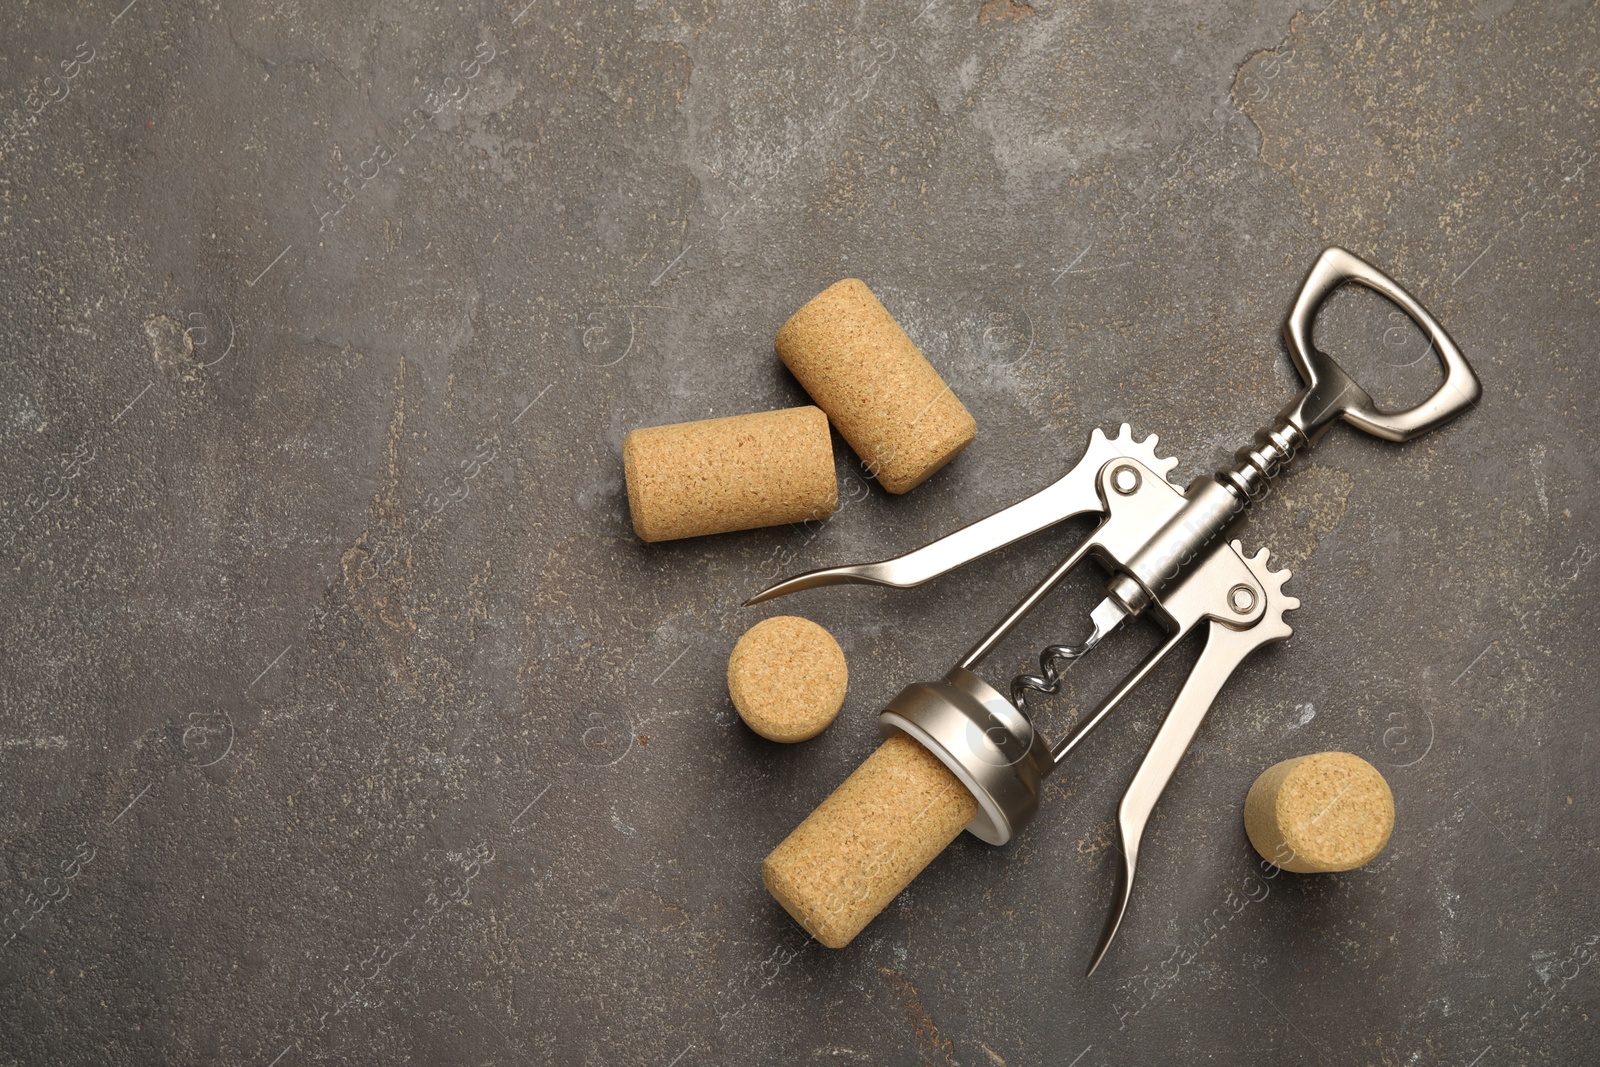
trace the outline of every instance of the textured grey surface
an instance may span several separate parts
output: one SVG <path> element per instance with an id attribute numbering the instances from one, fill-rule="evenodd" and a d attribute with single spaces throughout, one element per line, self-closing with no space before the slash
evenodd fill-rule
<path id="1" fill-rule="evenodd" d="M 187 3 L 8 4 L 0 15 L 1 430 L 0 1063 L 710 1064 L 747 1062 L 1508 1064 L 1594 1062 L 1597 997 L 1595 448 L 1597 25 L 1592 3 L 1157 5 L 938 0 L 897 3 Z M 1160 433 L 1183 478 L 1219 463 L 1290 395 L 1277 326 L 1304 269 L 1334 241 L 1381 263 L 1445 322 L 1483 376 L 1483 404 L 1441 432 L 1400 448 L 1337 429 L 1261 510 L 1247 539 L 1295 568 L 1296 637 L 1249 662 L 1217 706 L 1154 819 L 1130 916 L 1099 974 L 1081 977 L 1111 891 L 1111 811 L 1179 675 L 1125 709 L 1052 781 L 1040 822 L 1004 850 L 961 839 L 847 951 L 811 946 L 758 886 L 758 860 L 871 749 L 876 708 L 903 683 L 940 674 L 1071 540 L 1052 533 L 913 594 L 824 589 L 773 606 L 830 626 L 850 656 L 852 687 L 842 718 L 816 742 L 784 749 L 743 730 L 723 688 L 726 653 L 757 612 L 736 604 L 779 573 L 901 551 L 1022 496 L 1066 469 L 1092 425 Z M 776 326 L 808 296 L 845 275 L 866 277 L 977 416 L 979 438 L 952 466 L 906 498 L 887 498 L 838 450 L 844 508 L 827 524 L 644 547 L 628 529 L 619 444 L 629 428 L 801 402 L 770 348 Z M 1238 814 L 1252 777 L 1278 759 L 1333 747 L 1384 768 L 1400 805 L 1393 843 L 1368 871 L 1263 880 Z M 1390 396 L 1427 387 L 1421 341 L 1375 300 L 1341 297 L 1324 317 L 1325 344 Z M 1065 593 L 990 676 L 1082 626 Z M 1079 702 L 1152 639 L 1137 632 L 1074 675 Z"/>

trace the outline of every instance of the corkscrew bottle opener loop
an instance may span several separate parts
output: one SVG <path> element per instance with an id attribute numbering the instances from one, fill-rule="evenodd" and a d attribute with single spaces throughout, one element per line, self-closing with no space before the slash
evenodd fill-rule
<path id="1" fill-rule="evenodd" d="M 1434 429 L 1477 400 L 1481 392 L 1480 383 L 1459 348 L 1431 315 L 1408 293 L 1372 265 L 1338 247 L 1325 250 L 1309 274 L 1285 323 L 1284 332 L 1291 357 L 1306 386 L 1303 392 L 1282 414 L 1293 417 L 1313 442 L 1337 416 L 1369 434 L 1401 443 Z M 1426 333 L 1445 370 L 1445 380 L 1433 395 L 1409 410 L 1384 413 L 1332 358 L 1316 349 L 1312 342 L 1313 323 L 1319 308 L 1333 291 L 1348 281 L 1378 292 L 1402 309 Z"/>
<path id="2" fill-rule="evenodd" d="M 1096 529 L 940 681 L 908 685 L 880 715 L 881 732 L 909 734 L 943 762 L 979 801 L 967 830 L 988 843 L 1004 844 L 1037 814 L 1041 781 L 1182 642 L 1199 629 L 1206 643 L 1122 799 L 1117 818 L 1123 853 L 1117 893 L 1089 973 L 1103 960 L 1128 905 L 1143 833 L 1157 802 L 1222 686 L 1251 651 L 1292 634 L 1282 615 L 1300 604 L 1282 591 L 1290 573 L 1268 569 L 1266 548 L 1249 557 L 1229 535 L 1301 452 L 1315 443 L 1337 418 L 1378 437 L 1401 442 L 1437 427 L 1478 400 L 1479 381 L 1457 346 L 1421 305 L 1377 268 L 1341 248 L 1328 248 L 1309 272 L 1285 324 L 1285 339 L 1305 389 L 1224 468 L 1181 489 L 1166 480 L 1177 460 L 1157 457 L 1155 436 L 1136 442 L 1125 423 L 1114 438 L 1093 429 L 1082 458 L 1066 475 L 1031 497 L 905 555 L 875 563 L 816 570 L 784 580 L 752 598 L 750 604 L 816 586 L 855 583 L 911 588 L 1075 515 L 1100 514 Z M 1367 286 L 1397 304 L 1426 332 L 1445 369 L 1445 381 L 1431 397 L 1406 411 L 1383 411 L 1341 366 L 1312 345 L 1312 323 L 1324 299 L 1345 281 Z M 1168 635 L 1069 735 L 1050 746 L 1034 727 L 1027 708 L 1027 694 L 1055 692 L 1063 665 L 1087 653 L 1126 618 L 1148 612 Z M 974 670 L 1005 635 L 1082 561 L 1091 556 L 1111 574 L 1104 599 L 1090 613 L 1090 635 L 1076 645 L 1050 645 L 1040 657 L 1040 673 L 1016 677 L 1007 697 L 979 677 Z"/>

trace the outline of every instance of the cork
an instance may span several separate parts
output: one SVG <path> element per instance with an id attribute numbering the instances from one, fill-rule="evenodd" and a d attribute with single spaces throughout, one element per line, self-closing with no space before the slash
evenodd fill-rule
<path id="1" fill-rule="evenodd" d="M 1283 761 L 1263 772 L 1248 791 L 1244 811 L 1246 832 L 1259 855 L 1285 870 L 1302 873 L 1347 871 L 1368 863 L 1383 850 L 1393 830 L 1395 815 L 1392 792 L 1380 772 L 1365 760 L 1344 752 L 1324 752 Z"/>
<path id="2" fill-rule="evenodd" d="M 965 828 L 977 811 L 977 801 L 945 765 L 907 735 L 896 733 L 883 742 L 828 798 L 764 859 L 761 878 L 771 894 L 811 935 L 828 948 L 843 948 L 937 855 Z"/>
<path id="3" fill-rule="evenodd" d="M 974 439 L 977 427 L 973 417 L 864 282 L 853 278 L 836 282 L 797 311 L 776 334 L 776 353 L 888 492 L 905 494 L 939 470 Z"/>
<path id="4" fill-rule="evenodd" d="M 753 625 L 737 642 L 728 661 L 727 679 L 730 696 L 741 718 L 755 733 L 775 742 L 794 743 L 815 737 L 835 719 L 846 694 L 848 675 L 844 653 L 832 635 L 817 623 L 795 616 L 777 616 Z"/>
<path id="5" fill-rule="evenodd" d="M 630 432 L 623 444 L 624 467 L 632 522 L 637 535 L 648 543 L 826 518 L 837 508 L 837 484 L 827 417 L 818 407 L 803 407 L 639 429 Z"/>

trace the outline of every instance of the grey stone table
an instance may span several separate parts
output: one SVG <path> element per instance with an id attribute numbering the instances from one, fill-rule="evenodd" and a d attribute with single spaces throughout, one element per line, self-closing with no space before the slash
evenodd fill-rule
<path id="1" fill-rule="evenodd" d="M 0 636 L 0 1064 L 1033 1064 L 1262 1063 L 1490 1065 L 1597 1062 L 1596 587 L 1597 67 L 1597 9 L 1580 3 L 1083 4 L 1014 0 L 349 3 L 13 2 L 0 11 L 0 431 Z M 1485 381 L 1482 404 L 1439 433 L 1398 448 L 1339 428 L 1260 510 L 1245 538 L 1295 570 L 1295 638 L 1249 662 L 1222 697 L 1155 816 L 1129 918 L 1101 971 L 1082 977 L 1112 890 L 1112 811 L 1185 665 L 1170 665 L 1051 781 L 1039 823 L 1002 850 L 963 837 L 846 951 L 812 945 L 760 888 L 759 859 L 876 744 L 874 713 L 901 684 L 937 675 L 1065 549 L 1077 530 L 1048 534 L 913 593 L 826 589 L 747 611 L 738 602 L 780 573 L 901 551 L 1019 498 L 1065 470 L 1093 426 L 1160 433 L 1183 478 L 1217 465 L 1291 394 L 1278 325 L 1303 271 L 1332 242 L 1374 259 L 1419 296 L 1460 341 Z M 828 523 L 646 547 L 628 527 L 619 445 L 630 428 L 804 402 L 771 351 L 774 330 L 803 300 L 844 275 L 867 278 L 978 418 L 979 438 L 952 466 L 906 498 L 887 497 L 838 444 L 843 509 Z M 1239 807 L 1253 776 L 1278 759 L 1333 747 L 1368 757 L 1391 779 L 1400 821 L 1383 857 L 1348 876 L 1267 876 L 1244 839 Z M 778 609 L 812 616 L 840 636 L 853 672 L 845 713 L 819 740 L 790 748 L 760 742 L 732 714 L 722 672 L 738 633 Z M 1421 339 L 1377 297 L 1343 294 L 1325 311 L 1320 337 L 1386 397 L 1420 396 L 1437 373 Z M 1048 720 L 1057 731 L 1156 639 L 1141 628 L 1084 663 Z M 1001 680 L 1044 642 L 1077 636 L 1095 584 L 1085 579 L 1001 650 Z"/>

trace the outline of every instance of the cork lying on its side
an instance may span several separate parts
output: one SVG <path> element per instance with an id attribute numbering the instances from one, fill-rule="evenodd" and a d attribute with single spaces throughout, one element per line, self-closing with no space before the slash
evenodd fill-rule
<path id="1" fill-rule="evenodd" d="M 1284 870 L 1303 873 L 1347 871 L 1361 866 L 1375 858 L 1388 842 L 1395 820 L 1393 797 L 1385 778 L 1370 763 L 1349 753 L 1324 752 L 1280 762 L 1260 775 L 1247 794 L 1244 812 L 1246 831 L 1253 846 L 1263 857 Z"/>
<path id="2" fill-rule="evenodd" d="M 839 644 L 826 629 L 812 621 L 795 616 L 775 616 L 754 625 L 737 642 L 728 661 L 727 679 L 730 696 L 743 721 L 753 730 L 769 740 L 788 743 L 803 741 L 816 736 L 835 719 L 846 693 L 848 677 L 846 661 Z"/>
<path id="3" fill-rule="evenodd" d="M 827 417 L 818 407 L 803 407 L 633 430 L 624 441 L 623 451 L 626 482 L 633 526 L 641 540 L 654 542 L 826 518 L 837 508 L 837 484 Z"/>
<path id="4" fill-rule="evenodd" d="M 815 811 L 767 856 L 762 866 L 763 883 L 782 906 L 824 946 L 843 948 L 939 853 L 966 827 L 978 810 L 975 798 L 946 766 L 909 736 L 897 733 L 885 740 Z"/>
<path id="5" fill-rule="evenodd" d="M 970 413 L 863 281 L 847 278 L 829 287 L 798 310 L 777 333 L 777 354 L 888 492 L 905 493 L 935 473 L 973 440 L 977 426 Z"/>

